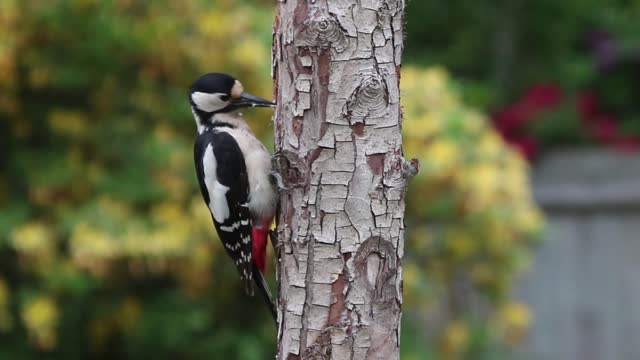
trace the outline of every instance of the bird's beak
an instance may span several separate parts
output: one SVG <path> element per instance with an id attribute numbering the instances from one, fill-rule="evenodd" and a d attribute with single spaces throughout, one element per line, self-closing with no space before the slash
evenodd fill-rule
<path id="1" fill-rule="evenodd" d="M 232 101 L 231 105 L 236 109 L 244 108 L 249 107 L 272 107 L 276 105 L 275 103 L 270 101 L 250 94 L 245 92 L 242 92 L 241 96 Z"/>

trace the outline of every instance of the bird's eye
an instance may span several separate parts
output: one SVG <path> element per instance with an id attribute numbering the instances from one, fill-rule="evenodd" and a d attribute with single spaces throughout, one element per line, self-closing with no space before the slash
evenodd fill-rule
<path id="1" fill-rule="evenodd" d="M 225 102 L 229 100 L 229 95 L 220 95 L 219 98 L 221 101 L 225 101 Z"/>

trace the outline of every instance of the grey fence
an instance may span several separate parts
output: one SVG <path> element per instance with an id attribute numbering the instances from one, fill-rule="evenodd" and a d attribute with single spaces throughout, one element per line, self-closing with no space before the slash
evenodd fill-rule
<path id="1" fill-rule="evenodd" d="M 519 295 L 530 304 L 534 315 L 534 324 L 525 349 L 524 358 L 534 360 L 640 360 L 640 157 L 596 150 L 577 150 L 557 153 L 546 158 L 535 168 L 533 181 L 536 198 L 546 211 L 548 224 L 544 241 L 537 250 L 537 256 L 530 272 L 524 276 Z"/>

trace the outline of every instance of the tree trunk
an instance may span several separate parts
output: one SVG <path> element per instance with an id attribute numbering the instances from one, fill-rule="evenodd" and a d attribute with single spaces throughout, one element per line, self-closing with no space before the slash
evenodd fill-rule
<path id="1" fill-rule="evenodd" d="M 401 264 L 403 244 L 406 178 L 417 168 L 416 162 L 406 162 L 402 156 L 401 115 L 398 86 L 403 37 L 404 0 L 283 0 L 278 3 L 278 13 L 274 27 L 273 61 L 277 103 L 275 126 L 277 166 L 284 186 L 280 201 L 278 263 L 279 304 L 278 359 L 399 359 L 399 345 L 402 292 Z"/>

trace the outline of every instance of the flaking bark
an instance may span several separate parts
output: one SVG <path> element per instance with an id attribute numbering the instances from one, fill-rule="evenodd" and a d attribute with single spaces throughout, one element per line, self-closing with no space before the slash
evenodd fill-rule
<path id="1" fill-rule="evenodd" d="M 278 359 L 399 359 L 399 343 L 402 294 L 402 267 L 406 180 L 417 164 L 403 160 L 402 152 L 399 74 L 403 37 L 404 0 L 282 0 L 278 5 L 278 13 L 274 27 L 273 67 L 278 105 L 275 118 L 276 164 L 286 189 L 281 192 L 280 203 L 278 262 L 279 306 Z"/>

